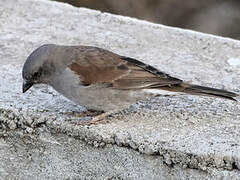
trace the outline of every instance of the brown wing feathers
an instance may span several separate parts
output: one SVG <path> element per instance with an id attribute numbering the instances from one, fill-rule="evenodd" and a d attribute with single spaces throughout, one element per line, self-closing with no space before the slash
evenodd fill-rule
<path id="1" fill-rule="evenodd" d="M 88 55 L 83 56 L 76 61 L 69 65 L 69 68 L 79 75 L 81 80 L 84 85 L 87 85 L 99 83 L 105 83 L 110 84 L 113 88 L 122 89 L 131 89 L 154 88 L 164 86 L 171 84 L 178 84 L 182 82 L 181 80 L 172 77 L 165 73 L 161 72 L 155 68 L 149 65 L 147 65 L 135 59 L 127 57 L 123 57 L 113 53 L 96 48 L 95 51 L 90 51 L 95 53 L 93 55 L 88 51 Z"/>
<path id="2" fill-rule="evenodd" d="M 127 73 L 128 69 L 120 69 L 114 66 L 97 66 L 93 64 L 85 65 L 83 65 L 79 63 L 72 63 L 72 64 L 68 67 L 79 75 L 81 80 L 84 85 L 88 85 L 98 83 L 110 83 L 115 79 L 120 78 L 123 74 Z"/>
<path id="3" fill-rule="evenodd" d="M 122 60 L 127 61 L 127 67 L 131 70 L 129 74 L 121 78 L 116 80 L 114 83 L 115 87 L 121 89 L 146 89 L 158 87 L 167 86 L 170 84 L 178 84 L 182 82 L 181 80 L 174 78 L 170 77 L 168 74 L 161 72 L 155 68 L 149 65 L 143 63 L 135 59 L 127 57 L 121 57 Z"/>

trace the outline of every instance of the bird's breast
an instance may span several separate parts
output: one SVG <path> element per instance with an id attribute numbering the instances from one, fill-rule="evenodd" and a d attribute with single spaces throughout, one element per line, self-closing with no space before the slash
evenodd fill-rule
<path id="1" fill-rule="evenodd" d="M 81 82 L 79 75 L 73 73 L 70 69 L 66 69 L 66 70 L 54 78 L 50 83 L 53 88 L 61 94 L 70 100 L 76 103 L 84 106 L 90 109 L 108 111 L 124 109 L 137 101 L 146 98 L 146 96 L 144 92 L 140 90 L 137 91 L 133 90 L 120 90 L 107 87 L 100 84 L 95 84 L 87 86 L 83 86 Z"/>

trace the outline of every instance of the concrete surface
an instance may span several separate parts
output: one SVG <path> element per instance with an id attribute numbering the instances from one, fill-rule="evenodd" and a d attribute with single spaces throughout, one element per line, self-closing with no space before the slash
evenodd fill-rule
<path id="1" fill-rule="evenodd" d="M 204 97 L 182 95 L 160 96 L 144 102 L 139 102 L 122 112 L 115 114 L 108 118 L 109 123 L 82 127 L 76 123 L 90 117 L 77 118 L 68 113 L 85 111 L 84 107 L 78 106 L 67 100 L 45 85 L 37 85 L 24 95 L 21 91 L 21 71 L 23 63 L 32 50 L 45 43 L 52 43 L 72 45 L 92 45 L 102 47 L 127 56 L 133 57 L 153 65 L 166 72 L 193 83 L 228 89 L 240 94 L 240 85 L 239 81 L 240 73 L 240 42 L 228 39 L 181 29 L 168 27 L 126 17 L 118 16 L 82 8 L 75 8 L 70 5 L 42 0 L 0 0 L 0 123 L 0 179 L 7 179 L 239 179 L 240 173 L 240 103 L 226 100 Z"/>

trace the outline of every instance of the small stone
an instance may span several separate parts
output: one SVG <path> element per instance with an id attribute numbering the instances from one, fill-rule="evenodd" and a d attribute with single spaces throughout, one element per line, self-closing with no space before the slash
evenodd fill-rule
<path id="1" fill-rule="evenodd" d="M 17 125 L 13 120 L 8 123 L 8 127 L 12 130 L 13 130 L 17 128 Z"/>
<path id="2" fill-rule="evenodd" d="M 9 113 L 8 116 L 9 119 L 13 120 L 15 117 L 13 113 Z"/>
<path id="3" fill-rule="evenodd" d="M 28 133 L 32 133 L 33 131 L 33 129 L 29 127 L 26 127 L 26 132 Z"/>
<path id="4" fill-rule="evenodd" d="M 25 120 L 25 121 L 27 125 L 31 125 L 33 123 L 33 119 L 29 117 L 28 116 Z"/>

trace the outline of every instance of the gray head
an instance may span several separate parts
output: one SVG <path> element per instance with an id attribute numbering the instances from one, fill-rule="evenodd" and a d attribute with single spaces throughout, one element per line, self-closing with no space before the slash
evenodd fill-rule
<path id="1" fill-rule="evenodd" d="M 48 82 L 51 77 L 55 72 L 55 67 L 52 62 L 51 57 L 51 52 L 58 46 L 51 44 L 47 44 L 40 47 L 33 51 L 27 59 L 23 67 L 22 73 L 23 81 L 23 93 L 27 91 L 29 89 L 35 84 L 42 83 L 48 83 Z"/>

